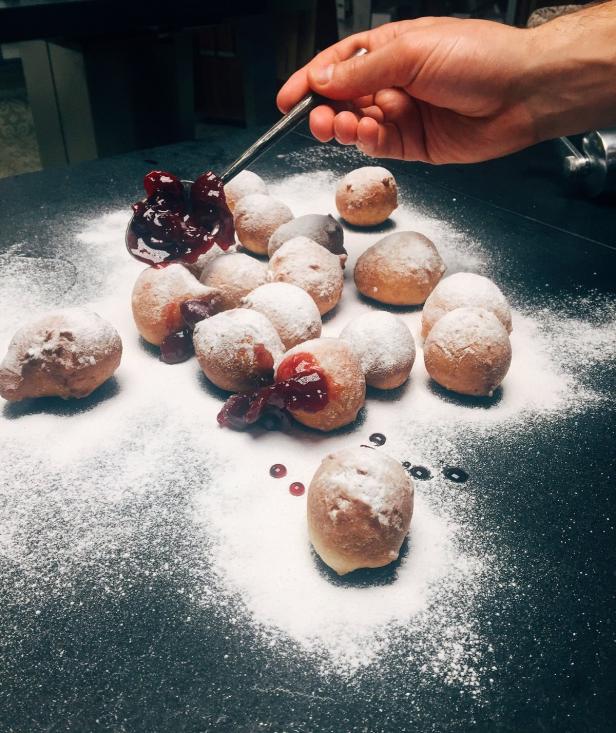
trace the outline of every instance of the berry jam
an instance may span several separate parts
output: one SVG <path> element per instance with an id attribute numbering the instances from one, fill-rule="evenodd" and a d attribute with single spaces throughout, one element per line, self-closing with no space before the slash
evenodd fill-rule
<path id="1" fill-rule="evenodd" d="M 276 478 L 281 478 L 287 476 L 287 471 L 286 467 L 282 464 L 275 464 L 270 467 L 269 473 L 271 477 Z"/>
<path id="2" fill-rule="evenodd" d="M 304 494 L 305 490 L 305 486 L 300 482 L 293 482 L 289 487 L 290 493 L 294 496 L 300 496 Z"/>
<path id="3" fill-rule="evenodd" d="M 419 480 L 428 480 L 432 478 L 432 474 L 430 470 L 426 467 L 419 465 L 415 465 L 407 469 L 411 476 Z"/>
<path id="4" fill-rule="evenodd" d="M 369 441 L 375 445 L 380 446 L 384 445 L 386 441 L 386 436 L 381 433 L 374 433 L 369 436 Z"/>
<path id="5" fill-rule="evenodd" d="M 185 328 L 166 337 L 160 346 L 160 357 L 163 362 L 170 364 L 175 364 L 185 361 L 194 354 L 194 349 L 192 335 L 194 328 L 198 322 L 218 312 L 219 302 L 217 298 L 187 300 L 180 305 L 180 312 L 185 325 Z"/>
<path id="6" fill-rule="evenodd" d="M 144 187 L 148 198 L 133 205 L 133 216 L 127 236 L 127 249 L 133 257 L 148 264 L 157 264 L 179 260 L 191 263 L 217 243 L 225 251 L 234 241 L 233 217 L 227 206 L 222 181 L 212 172 L 203 173 L 192 185 L 188 195 L 183 183 L 175 175 L 161 171 L 152 171 L 144 177 Z"/>
<path id="7" fill-rule="evenodd" d="M 448 479 L 456 483 L 463 483 L 467 481 L 469 477 L 467 472 L 462 469 L 458 467 L 446 466 L 443 470 L 443 475 Z"/>
<path id="8" fill-rule="evenodd" d="M 233 395 L 226 401 L 217 417 L 219 425 L 237 429 L 241 429 L 256 422 L 266 414 L 270 416 L 274 412 L 301 410 L 308 412 L 316 412 L 322 409 L 329 403 L 329 393 L 327 379 L 311 354 L 301 353 L 286 357 L 277 369 L 277 383 L 253 392 Z"/>

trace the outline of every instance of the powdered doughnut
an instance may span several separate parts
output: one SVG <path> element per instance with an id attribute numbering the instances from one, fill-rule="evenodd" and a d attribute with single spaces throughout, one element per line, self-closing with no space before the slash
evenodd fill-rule
<path id="1" fill-rule="evenodd" d="M 394 177 L 387 169 L 377 166 L 368 166 L 356 169 L 347 174 L 339 183 L 336 190 L 336 206 L 341 216 L 349 223 L 358 226 L 373 226 L 384 222 L 397 207 L 397 187 Z"/>
<path id="2" fill-rule="evenodd" d="M 424 346 L 424 356 L 426 369 L 431 377 L 439 384 L 445 388 L 461 394 L 480 396 L 490 396 L 506 375 L 510 365 L 512 353 L 509 339 L 506 329 L 494 314 L 484 309 L 466 308 L 458 308 L 442 316 L 432 328 L 426 339 Z"/>
<path id="3" fill-rule="evenodd" d="M 324 247 L 332 253 L 343 256 L 342 264 L 346 261 L 347 253 L 343 245 L 344 234 L 341 225 L 330 215 L 308 214 L 296 218 L 278 227 L 270 237 L 268 245 L 268 254 L 271 258 L 283 243 L 295 237 L 302 236 L 312 240 Z"/>
<path id="4" fill-rule="evenodd" d="M 243 253 L 233 253 L 215 258 L 206 265 L 199 280 L 205 285 L 219 290 L 222 301 L 221 311 L 238 307 L 242 298 L 255 288 L 267 282 L 268 274 L 267 266 L 263 262 Z"/>
<path id="5" fill-rule="evenodd" d="M 246 308 L 251 308 L 267 316 L 276 329 L 286 349 L 290 349 L 297 344 L 320 336 L 322 324 L 318 308 L 309 294 L 299 287 L 290 283 L 274 282 L 259 286 L 242 299 L 241 305 Z"/>
<path id="6" fill-rule="evenodd" d="M 224 191 L 227 205 L 232 213 L 233 212 L 239 200 L 251 194 L 267 194 L 267 186 L 263 180 L 256 174 L 248 170 L 243 170 L 224 186 Z"/>
<path id="7" fill-rule="evenodd" d="M 434 324 L 446 313 L 457 308 L 464 307 L 484 308 L 492 313 L 498 318 L 509 333 L 512 329 L 511 314 L 507 300 L 497 285 L 487 278 L 477 274 L 464 272 L 454 274 L 440 281 L 426 300 L 422 314 L 422 336 L 425 338 Z"/>
<path id="8" fill-rule="evenodd" d="M 238 239 L 245 248 L 257 254 L 267 254 L 269 238 L 276 229 L 283 224 L 293 219 L 293 214 L 286 204 L 270 196 L 257 193 L 242 197 L 235 207 L 234 216 L 234 223 Z"/>
<path id="9" fill-rule="evenodd" d="M 136 326 L 142 337 L 151 344 L 160 345 L 167 336 L 184 328 L 184 323 L 180 310 L 181 304 L 187 300 L 198 299 L 210 302 L 218 300 L 220 296 L 219 290 L 204 285 L 181 264 L 174 263 L 163 267 L 151 267 L 142 271 L 134 285 L 132 295 L 132 309 Z"/>
<path id="10" fill-rule="evenodd" d="M 267 317 L 256 311 L 245 309 L 234 309 L 217 314 L 196 324 L 193 335 L 193 341 L 198 362 L 207 378 L 221 389 L 234 392 L 253 390 L 273 382 L 274 364 L 282 355 L 284 348 L 274 327 Z"/>
<path id="11" fill-rule="evenodd" d="M 5 400 L 14 401 L 45 396 L 57 396 L 63 398 L 81 398 L 86 397 L 113 375 L 120 363 L 122 352 L 122 342 L 114 326 L 95 313 L 84 308 L 75 307 L 50 312 L 26 324 L 16 332 L 11 341 L 6 355 L 0 367 L 0 394 Z"/>
<path id="12" fill-rule="evenodd" d="M 216 244 L 206 252 L 200 255 L 194 263 L 181 263 L 196 277 L 199 279 L 205 267 L 216 258 L 222 255 L 236 253 L 238 250 L 239 245 L 237 244 L 231 245 L 227 250 L 223 250 Z"/>
<path id="13" fill-rule="evenodd" d="M 386 236 L 370 247 L 358 258 L 354 273 L 354 277 L 357 288 L 364 295 L 380 302 L 395 305 L 417 305 L 423 303 L 438 282 L 446 268 L 434 244 L 425 236 L 416 232 L 398 232 Z"/>
<path id="14" fill-rule="evenodd" d="M 271 278 L 275 281 L 292 283 L 304 289 L 313 299 L 322 315 L 333 309 L 339 301 L 342 293 L 344 276 L 339 256 L 332 254 L 323 247 L 305 237 L 295 237 L 282 245 L 274 254 L 270 261 Z"/>
<path id="15" fill-rule="evenodd" d="M 299 423 L 324 431 L 329 431 L 353 422 L 365 401 L 365 379 L 359 361 L 348 344 L 338 339 L 328 338 L 318 338 L 299 344 L 285 353 L 276 368 L 276 381 L 281 381 L 293 375 L 290 366 L 297 361 L 298 354 L 306 358 L 320 368 L 326 380 L 329 400 L 324 408 L 316 412 L 309 412 L 301 410 L 293 410 L 292 415 Z"/>
<path id="16" fill-rule="evenodd" d="M 350 448 L 327 455 L 317 470 L 309 487 L 307 499 L 307 511 L 309 535 L 314 548 L 323 561 L 340 575 L 362 568 L 372 568 L 385 566 L 398 558 L 400 548 L 408 531 L 413 511 L 414 489 L 411 479 L 398 461 L 379 451 L 362 448 Z"/>
<path id="17" fill-rule="evenodd" d="M 411 332 L 402 320 L 390 313 L 382 311 L 374 311 L 359 316 L 349 323 L 340 334 L 340 338 L 349 343 L 359 359 L 368 385 L 381 389 L 394 389 L 404 383 L 408 378 L 415 359 L 415 344 Z"/>

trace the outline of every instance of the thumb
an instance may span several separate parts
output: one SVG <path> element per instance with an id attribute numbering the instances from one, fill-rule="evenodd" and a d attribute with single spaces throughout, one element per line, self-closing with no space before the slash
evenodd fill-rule
<path id="1" fill-rule="evenodd" d="M 411 46 L 408 39 L 403 35 L 374 51 L 342 61 L 324 66 L 316 66 L 308 68 L 308 83 L 313 90 L 326 97 L 337 100 L 349 100 L 373 93 L 385 88 L 408 86 L 413 77 L 415 68 L 420 68 L 425 49 Z"/>

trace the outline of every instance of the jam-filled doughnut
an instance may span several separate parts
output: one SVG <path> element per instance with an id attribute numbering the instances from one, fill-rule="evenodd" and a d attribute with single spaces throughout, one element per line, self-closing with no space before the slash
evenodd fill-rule
<path id="1" fill-rule="evenodd" d="M 365 379 L 359 360 L 347 342 L 332 338 L 318 338 L 299 344 L 287 352 L 277 364 L 275 375 L 277 383 L 292 377 L 307 366 L 316 367 L 326 384 L 327 398 L 325 406 L 315 412 L 302 409 L 290 409 L 292 415 L 299 423 L 324 431 L 329 431 L 351 423 L 355 420 L 365 401 Z"/>
<path id="2" fill-rule="evenodd" d="M 162 267 L 149 267 L 140 274 L 133 288 L 132 297 L 132 309 L 135 323 L 140 334 L 149 343 L 160 346 L 168 336 L 183 329 L 185 324 L 180 309 L 183 302 L 190 300 L 200 300 L 211 305 L 214 310 L 221 303 L 219 290 L 203 285 L 183 264 L 173 263 Z"/>
<path id="3" fill-rule="evenodd" d="M 307 512 L 309 535 L 314 548 L 323 561 L 340 575 L 362 568 L 373 568 L 385 566 L 398 558 L 400 548 L 408 531 L 413 511 L 414 491 L 411 479 L 398 461 L 379 451 L 358 447 L 341 450 L 325 457 L 315 474 L 309 487 L 307 501 Z"/>
<path id="4" fill-rule="evenodd" d="M 424 343 L 424 359 L 427 372 L 436 382 L 447 389 L 464 395 L 483 396 L 491 396 L 493 392 L 502 382 L 510 366 L 512 355 L 511 345 L 507 331 L 498 318 L 489 310 L 478 308 L 458 308 L 442 316 L 431 329 Z"/>
<path id="5" fill-rule="evenodd" d="M 14 401 L 45 396 L 57 396 L 63 398 L 81 398 L 86 397 L 113 375 L 120 363 L 122 352 L 122 342 L 114 326 L 97 314 L 85 308 L 73 307 L 50 312 L 31 321 L 19 329 L 12 338 L 6 355 L 0 366 L 0 394 L 5 400 Z"/>
<path id="6" fill-rule="evenodd" d="M 331 253 L 315 242 L 303 236 L 299 236 L 285 242 L 274 254 L 269 263 L 272 280 L 278 282 L 287 282 L 297 285 L 307 292 L 313 299 L 322 315 L 333 309 L 339 301 L 342 294 L 344 278 L 340 257 Z"/>
<path id="7" fill-rule="evenodd" d="M 378 166 L 369 166 L 356 169 L 347 174 L 339 183 L 336 190 L 336 206 L 343 219 L 355 226 L 374 226 L 383 223 L 397 207 L 397 186 L 393 175 L 385 168 Z"/>
<path id="8" fill-rule="evenodd" d="M 267 195 L 267 186 L 263 180 L 256 174 L 248 170 L 244 170 L 239 173 L 224 186 L 224 191 L 226 198 L 226 203 L 232 213 L 240 199 L 252 194 L 260 194 Z"/>
<path id="9" fill-rule="evenodd" d="M 440 281 L 426 300 L 422 313 L 422 337 L 426 337 L 433 326 L 443 315 L 457 308 L 464 307 L 484 308 L 490 311 L 498 318 L 509 333 L 512 329 L 512 323 L 510 307 L 505 297 L 496 284 L 486 277 L 474 273 L 460 272 L 452 275 Z"/>
<path id="10" fill-rule="evenodd" d="M 372 311 L 356 317 L 341 331 L 340 338 L 348 342 L 356 353 L 363 368 L 367 385 L 381 389 L 393 389 L 398 387 L 408 379 L 415 357 L 415 344 L 412 334 L 404 322 L 393 314 L 383 311 Z"/>
<path id="11" fill-rule="evenodd" d="M 270 237 L 268 245 L 268 254 L 270 258 L 285 242 L 298 236 L 303 236 L 316 242 L 334 254 L 342 256 L 341 261 L 345 264 L 347 253 L 343 245 L 344 237 L 342 226 L 330 215 L 308 214 L 296 218 L 278 227 Z"/>
<path id="12" fill-rule="evenodd" d="M 282 282 L 272 282 L 260 286 L 250 292 L 241 302 L 242 307 L 251 308 L 262 313 L 269 318 L 276 329 L 287 350 L 300 343 L 320 336 L 322 324 L 318 308 L 310 295 L 298 286 Z"/>
<path id="13" fill-rule="evenodd" d="M 231 253 L 217 257 L 206 264 L 200 278 L 201 283 L 219 291 L 222 305 L 221 310 L 225 310 L 238 307 L 242 298 L 257 287 L 267 282 L 268 272 L 266 264 L 244 253 Z"/>
<path id="14" fill-rule="evenodd" d="M 241 198 L 234 208 L 234 223 L 237 237 L 242 245 L 251 252 L 263 255 L 267 254 L 269 238 L 278 227 L 293 219 L 293 214 L 287 205 L 275 198 L 264 194 L 255 193 Z"/>
<path id="15" fill-rule="evenodd" d="M 257 311 L 242 308 L 222 312 L 196 324 L 193 334 L 194 349 L 200 366 L 207 378 L 219 388 L 233 392 L 249 391 L 273 382 L 274 364 L 283 354 L 284 348 L 276 330 L 267 317 Z"/>
<path id="16" fill-rule="evenodd" d="M 383 303 L 395 305 L 417 305 L 423 303 L 439 281 L 446 268 L 444 263 L 433 243 L 425 236 L 417 232 L 405 231 L 388 235 L 377 242 L 360 255 L 355 266 L 354 277 L 357 288 L 365 296 Z"/>

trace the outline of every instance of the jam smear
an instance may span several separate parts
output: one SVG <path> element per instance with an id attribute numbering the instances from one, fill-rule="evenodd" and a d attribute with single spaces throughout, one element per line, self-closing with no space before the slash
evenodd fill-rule
<path id="1" fill-rule="evenodd" d="M 282 464 L 273 464 L 269 470 L 270 475 L 274 478 L 284 478 L 287 474 L 287 468 Z"/>
<path id="2" fill-rule="evenodd" d="M 219 302 L 215 297 L 206 299 L 193 299 L 185 301 L 180 305 L 180 312 L 185 325 L 185 328 L 166 337 L 160 346 L 160 357 L 163 362 L 170 364 L 176 364 L 188 360 L 194 353 L 194 349 L 192 337 L 192 333 L 197 323 L 214 314 L 218 311 Z"/>
<path id="3" fill-rule="evenodd" d="M 293 482 L 289 487 L 289 492 L 294 496 L 299 496 L 303 495 L 305 491 L 305 487 L 303 483 L 299 482 Z"/>
<path id="4" fill-rule="evenodd" d="M 469 477 L 468 473 L 463 469 L 459 467 L 447 466 L 443 469 L 443 475 L 448 479 L 456 483 L 463 483 L 467 481 Z"/>
<path id="5" fill-rule="evenodd" d="M 375 445 L 380 446 L 384 445 L 386 441 L 386 436 L 381 433 L 374 433 L 369 436 L 369 441 Z"/>
<path id="6" fill-rule="evenodd" d="M 277 369 L 277 383 L 252 392 L 233 395 L 226 401 L 217 417 L 218 422 L 221 426 L 242 429 L 265 416 L 271 418 L 272 414 L 290 412 L 301 410 L 308 412 L 316 412 L 324 408 L 329 402 L 328 386 L 326 378 L 313 356 L 305 352 L 286 357 Z"/>
<path id="7" fill-rule="evenodd" d="M 223 183 L 215 174 L 209 171 L 198 177 L 188 192 L 180 179 L 168 172 L 156 170 L 147 174 L 144 179 L 144 186 L 147 196 L 146 200 L 136 202 L 133 206 L 133 217 L 127 237 L 127 249 L 133 257 L 148 264 L 159 264 L 172 261 L 195 262 L 198 257 L 216 244 L 225 250 L 234 242 L 233 217 L 226 204 Z"/>

